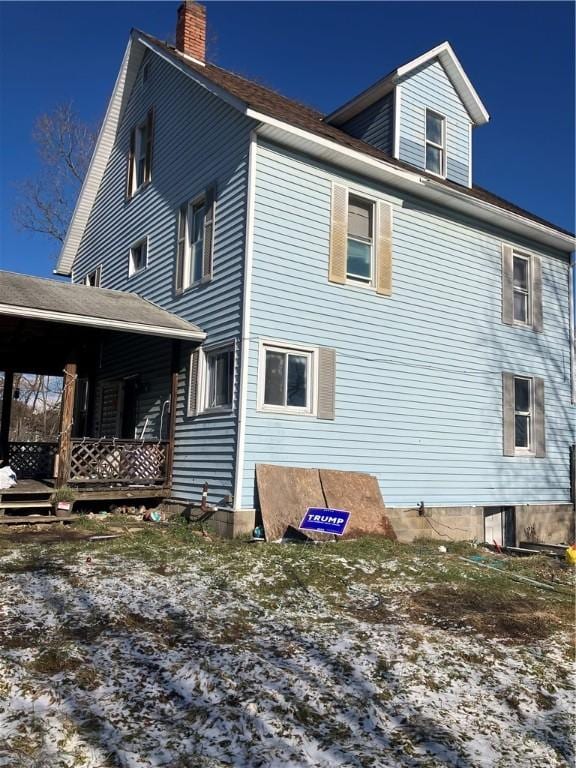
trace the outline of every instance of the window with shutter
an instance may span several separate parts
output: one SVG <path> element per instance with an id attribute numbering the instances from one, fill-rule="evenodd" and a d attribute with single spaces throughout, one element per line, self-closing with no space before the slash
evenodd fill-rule
<path id="1" fill-rule="evenodd" d="M 289 414 L 316 416 L 320 419 L 335 419 L 335 387 L 336 353 L 332 348 L 303 346 L 274 341 L 263 341 L 260 347 L 259 379 L 258 390 L 258 409 L 262 411 L 271 411 Z"/>
<path id="2" fill-rule="evenodd" d="M 542 299 L 542 284 L 541 261 L 540 257 L 515 250 L 512 246 L 503 245 L 502 272 L 502 320 L 505 324 L 530 328 L 538 332 L 542 331 L 543 324 Z"/>
<path id="3" fill-rule="evenodd" d="M 361 285 L 374 288 L 381 295 L 391 295 L 392 289 L 392 213 L 390 205 L 382 201 L 378 202 L 352 193 L 345 187 L 333 184 L 331 224 L 329 276 L 330 282 Z"/>
<path id="4" fill-rule="evenodd" d="M 530 456 L 539 458 L 546 456 L 545 434 L 544 381 L 538 377 L 517 375 L 510 373 L 503 373 L 503 417 L 504 455 L 511 456 Z"/>

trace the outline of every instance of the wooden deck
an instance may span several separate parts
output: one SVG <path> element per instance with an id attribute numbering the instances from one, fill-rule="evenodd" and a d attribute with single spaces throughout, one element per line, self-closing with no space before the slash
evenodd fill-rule
<path id="1" fill-rule="evenodd" d="M 42 494 L 51 494 L 54 489 L 52 485 L 37 480 L 29 479 L 17 480 L 16 485 L 11 488 L 0 490 L 0 499 L 6 497 L 10 496 Z"/>

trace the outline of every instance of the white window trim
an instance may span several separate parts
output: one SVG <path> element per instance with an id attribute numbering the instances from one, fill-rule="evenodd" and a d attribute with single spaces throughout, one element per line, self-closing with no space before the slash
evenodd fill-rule
<path id="1" fill-rule="evenodd" d="M 144 236 L 137 240 L 130 246 L 128 256 L 128 277 L 131 278 L 144 272 L 148 267 L 149 257 L 150 239 L 148 235 Z M 134 268 L 133 254 L 133 250 L 145 243 L 146 245 L 146 254 L 144 266 L 137 269 Z"/>
<path id="2" fill-rule="evenodd" d="M 514 417 L 514 454 L 520 456 L 535 456 L 534 445 L 534 378 L 529 376 L 514 375 L 514 409 L 513 413 Z M 515 384 L 517 380 L 528 381 L 530 390 L 529 394 L 530 400 L 530 406 L 529 411 L 519 411 L 516 409 L 515 394 Z M 520 447 L 516 445 L 516 415 L 528 416 L 529 420 L 528 447 Z"/>
<path id="3" fill-rule="evenodd" d="M 259 346 L 258 380 L 257 397 L 257 411 L 265 413 L 272 413 L 310 417 L 316 417 L 318 395 L 317 391 L 318 373 L 318 347 L 305 344 L 295 343 L 271 339 L 260 339 Z M 308 373 L 308 407 L 268 405 L 264 403 L 265 387 L 266 352 L 267 350 L 299 354 L 305 354 L 309 356 L 310 361 Z"/>
<path id="4" fill-rule="evenodd" d="M 446 116 L 436 110 L 430 108 L 426 108 L 424 118 L 424 137 L 425 141 L 424 164 L 425 171 L 439 178 L 446 178 L 447 170 L 447 120 Z M 442 144 L 438 144 L 428 139 L 427 132 L 427 119 L 428 113 L 440 119 L 442 123 Z M 441 173 L 437 173 L 431 170 L 426 167 L 426 149 L 429 144 L 433 147 L 440 149 L 442 153 L 442 162 Z"/>
<path id="5" fill-rule="evenodd" d="M 533 321 L 533 259 L 531 255 L 514 248 L 512 252 L 512 321 L 514 326 L 526 328 L 532 328 L 534 324 Z M 514 258 L 520 258 L 525 260 L 528 264 L 528 270 L 527 309 L 527 317 L 526 321 L 517 320 L 514 315 L 514 298 L 516 291 L 514 283 Z"/>
<path id="6" fill-rule="evenodd" d="M 350 198 L 357 198 L 364 201 L 372 206 L 372 224 L 371 261 L 371 272 L 369 282 L 360 278 L 350 277 L 348 274 L 348 254 L 346 254 L 346 285 L 348 285 L 373 290 L 375 286 L 375 280 L 376 260 L 375 256 L 376 250 L 375 246 L 376 240 L 376 233 L 378 230 L 378 209 L 377 200 L 363 192 L 358 192 L 352 188 L 348 188 L 348 194 L 347 209 L 350 202 Z M 348 249 L 348 221 L 347 223 L 346 244 Z"/>
<path id="7" fill-rule="evenodd" d="M 190 227 L 193 209 L 198 206 L 206 203 L 206 193 L 204 192 L 187 202 L 183 203 L 178 210 L 180 216 L 180 210 L 186 206 L 186 216 L 184 238 L 184 249 L 182 281 L 182 293 L 183 293 L 203 283 L 202 276 L 197 280 L 191 280 L 187 282 L 191 275 L 190 269 L 192 252 L 190 240 Z M 203 239 L 206 233 L 203 230 Z M 203 262 L 203 252 L 201 258 Z"/>
<path id="8" fill-rule="evenodd" d="M 101 287 L 102 280 L 103 268 L 102 264 L 99 264 L 87 273 L 84 277 L 82 282 L 85 286 L 94 287 Z M 99 280 L 97 285 L 92 286 L 89 281 L 89 277 L 94 274 L 98 272 L 100 269 Z"/>
<path id="9" fill-rule="evenodd" d="M 235 411 L 236 401 L 237 377 L 237 346 L 236 339 L 228 339 L 228 340 L 201 347 L 191 353 L 188 368 L 188 384 L 189 390 L 193 383 L 191 379 L 192 369 L 190 362 L 194 353 L 199 352 L 196 383 L 197 409 L 195 413 L 190 412 L 188 396 L 187 417 L 206 416 L 228 414 Z M 233 353 L 232 403 L 228 405 L 215 407 L 207 407 L 208 389 L 208 365 L 207 356 L 211 353 L 230 349 Z"/>

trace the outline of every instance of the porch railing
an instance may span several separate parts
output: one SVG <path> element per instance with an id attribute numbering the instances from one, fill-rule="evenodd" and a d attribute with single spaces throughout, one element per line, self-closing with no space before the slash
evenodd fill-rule
<path id="1" fill-rule="evenodd" d="M 70 484 L 126 484 L 149 485 L 163 484 L 166 480 L 166 466 L 168 446 L 168 441 L 149 441 L 76 438 L 72 440 L 69 480 Z"/>
<path id="2" fill-rule="evenodd" d="M 58 442 L 10 442 L 8 448 L 8 463 L 15 473 L 18 479 L 48 479 L 53 477 L 55 457 L 58 451 Z"/>

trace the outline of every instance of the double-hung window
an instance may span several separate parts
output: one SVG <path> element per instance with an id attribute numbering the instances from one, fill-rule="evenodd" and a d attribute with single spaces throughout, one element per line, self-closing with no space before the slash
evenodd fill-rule
<path id="1" fill-rule="evenodd" d="M 176 269 L 175 289 L 177 293 L 184 291 L 192 286 L 211 279 L 214 241 L 215 187 L 211 186 L 207 188 L 203 195 L 180 207 L 178 214 Z"/>
<path id="2" fill-rule="evenodd" d="M 442 116 L 430 110 L 426 110 L 426 125 L 425 168 L 432 173 L 441 176 L 446 176 L 446 119 Z"/>
<path id="3" fill-rule="evenodd" d="M 206 388 L 204 406 L 204 410 L 227 409 L 232 408 L 233 400 L 234 372 L 234 351 L 233 347 L 214 349 L 205 353 L 206 375 Z"/>
<path id="4" fill-rule="evenodd" d="M 347 253 L 346 275 L 348 280 L 355 281 L 368 285 L 372 284 L 373 276 L 374 252 L 374 203 L 365 199 L 350 195 L 348 203 Z"/>
<path id="5" fill-rule="evenodd" d="M 141 123 L 132 130 L 130 136 L 130 151 L 128 167 L 128 174 L 127 195 L 130 197 L 151 180 L 152 149 L 153 137 L 153 124 L 154 114 L 152 108 L 148 113 L 146 120 Z"/>
<path id="6" fill-rule="evenodd" d="M 193 417 L 204 413 L 208 414 L 232 410 L 234 406 L 235 342 L 227 342 L 206 348 L 198 348 L 190 355 L 187 415 Z"/>
<path id="7" fill-rule="evenodd" d="M 504 243 L 502 249 L 502 321 L 508 325 L 521 327 L 539 332 L 543 331 L 543 280 L 541 259 L 539 255 L 518 250 L 513 246 Z"/>
<path id="8" fill-rule="evenodd" d="M 514 254 L 513 257 L 513 319 L 515 323 L 524 324 L 529 325 L 531 321 L 530 317 L 531 313 L 531 288 L 532 282 L 531 278 L 530 259 L 524 255 Z"/>
<path id="9" fill-rule="evenodd" d="M 533 383 L 531 378 L 514 377 L 514 443 L 515 449 L 519 452 L 531 452 L 533 445 Z"/>
<path id="10" fill-rule="evenodd" d="M 540 458 L 546 457 L 545 395 L 545 384 L 543 379 L 537 376 L 503 373 L 503 444 L 505 456 L 518 456 Z"/>

